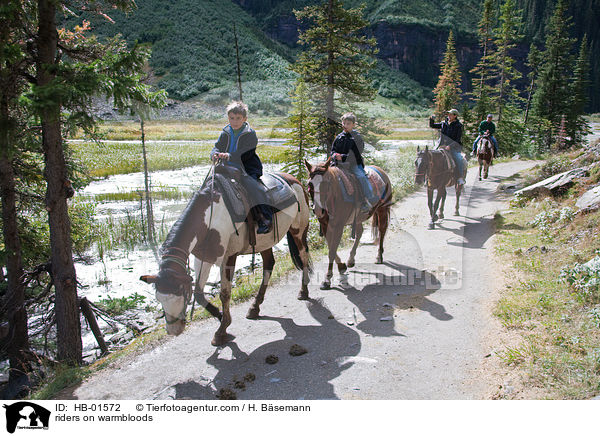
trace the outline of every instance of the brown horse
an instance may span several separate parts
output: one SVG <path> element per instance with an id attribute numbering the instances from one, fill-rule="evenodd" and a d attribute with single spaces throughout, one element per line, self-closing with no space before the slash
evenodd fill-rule
<path id="1" fill-rule="evenodd" d="M 491 139 L 489 135 L 485 135 L 480 138 L 478 143 L 477 152 L 477 157 L 479 165 L 479 181 L 483 180 L 482 179 L 482 168 L 483 170 L 483 179 L 487 179 L 488 177 L 489 168 L 493 160 L 493 144 Z"/>
<path id="2" fill-rule="evenodd" d="M 272 248 L 286 234 L 291 257 L 296 268 L 303 272 L 298 299 L 308 299 L 309 276 L 311 268 L 307 240 L 310 211 L 306 192 L 298 180 L 289 174 L 278 173 L 274 176 L 267 173 L 264 177 L 278 178 L 280 188 L 294 198 L 293 203 L 275 213 L 273 229 L 267 234 L 254 234 L 255 247 L 249 245 L 249 231 L 254 232 L 247 222 L 235 222 L 226 204 L 224 195 L 209 184 L 196 193 L 169 233 L 161 249 L 162 255 L 158 275 L 145 275 L 140 278 L 145 282 L 155 284 L 157 298 L 163 307 L 168 335 L 178 335 L 183 332 L 186 320 L 186 309 L 192 298 L 192 283 L 195 283 L 194 299 L 222 322 L 211 341 L 213 345 L 221 345 L 229 339 L 226 330 L 231 323 L 230 304 L 232 279 L 237 255 L 259 252 L 263 259 L 263 279 L 258 292 L 247 314 L 248 319 L 257 319 L 275 261 Z M 222 303 L 222 312 L 205 299 L 203 290 L 212 265 L 220 266 L 221 272 L 220 299 Z M 188 260 L 191 252 L 195 258 L 195 277 L 191 276 L 188 270 Z"/>
<path id="3" fill-rule="evenodd" d="M 427 181 L 428 204 L 431 220 L 429 224 L 429 229 L 434 229 L 436 220 L 444 218 L 444 210 L 446 195 L 446 187 L 454 185 L 456 192 L 455 216 L 459 216 L 459 202 L 462 186 L 458 184 L 455 169 L 451 164 L 453 158 L 450 154 L 440 150 L 429 150 L 427 145 L 423 151 L 418 146 L 415 164 L 416 169 L 415 176 L 415 184 L 420 185 Z M 463 156 L 463 172 L 462 177 L 466 180 L 467 162 Z M 433 191 L 437 189 L 437 194 L 435 203 L 433 203 Z"/>
<path id="4" fill-rule="evenodd" d="M 391 183 L 386 173 L 380 168 L 373 166 L 366 166 L 365 170 L 375 193 L 381 199 L 367 212 L 361 212 L 360 207 L 363 200 L 359 194 L 361 192 L 357 186 L 354 190 L 354 197 L 351 202 L 343 199 L 349 195 L 344 195 L 343 189 L 348 190 L 342 185 L 345 176 L 340 168 L 336 166 L 331 166 L 331 157 L 326 162 L 313 165 L 304 161 L 309 173 L 308 190 L 314 205 L 313 211 L 319 220 L 321 227 L 321 233 L 325 235 L 329 250 L 329 259 L 327 275 L 320 289 L 330 289 L 333 272 L 333 263 L 335 259 L 340 274 L 346 273 L 347 268 L 355 266 L 355 255 L 363 230 L 362 223 L 372 216 L 372 232 L 374 240 L 379 238 L 379 247 L 376 263 L 383 263 L 383 244 L 389 221 L 392 193 Z M 349 224 L 354 225 L 355 239 L 346 265 L 342 263 L 337 253 L 344 227 Z"/>

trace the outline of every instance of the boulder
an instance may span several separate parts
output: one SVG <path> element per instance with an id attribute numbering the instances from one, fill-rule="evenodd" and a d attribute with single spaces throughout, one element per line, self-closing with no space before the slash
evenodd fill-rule
<path id="1" fill-rule="evenodd" d="M 600 208 L 600 186 L 597 186 L 585 192 L 576 202 L 576 207 L 580 209 L 586 209 L 590 210 Z"/>
<path id="2" fill-rule="evenodd" d="M 515 195 L 522 195 L 528 197 L 532 197 L 540 195 L 549 195 L 554 194 L 562 190 L 567 189 L 572 186 L 575 179 L 588 176 L 590 172 L 585 168 L 578 168 L 558 174 L 534 184 L 519 190 L 515 192 Z"/>

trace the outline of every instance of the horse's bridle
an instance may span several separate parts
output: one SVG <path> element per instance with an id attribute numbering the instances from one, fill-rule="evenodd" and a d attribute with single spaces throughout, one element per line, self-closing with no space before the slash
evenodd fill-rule
<path id="1" fill-rule="evenodd" d="M 165 318 L 165 322 L 169 325 L 173 324 L 180 320 L 185 320 L 185 315 L 187 307 L 190 302 L 192 293 L 192 286 L 193 278 L 190 273 L 189 262 L 189 254 L 184 250 L 178 247 L 169 247 L 166 252 L 162 257 L 163 261 L 173 262 L 184 270 L 183 274 L 169 268 L 166 268 L 162 271 L 169 271 L 169 274 L 172 279 L 179 283 L 178 290 L 180 290 L 184 298 L 184 305 L 181 312 L 173 321 L 169 321 L 165 312 L 163 311 Z M 175 251 L 176 253 L 170 252 Z"/>

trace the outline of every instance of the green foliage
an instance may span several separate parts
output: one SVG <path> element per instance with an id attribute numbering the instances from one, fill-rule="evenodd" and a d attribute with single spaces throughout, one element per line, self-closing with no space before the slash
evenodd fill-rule
<path id="1" fill-rule="evenodd" d="M 313 97 L 318 115 L 317 128 L 319 140 L 329 153 L 332 144 L 338 129 L 336 107 L 350 108 L 357 102 L 374 100 L 376 92 L 367 73 L 375 67 L 376 62 L 373 58 L 377 52 L 375 39 L 366 37 L 363 33 L 368 22 L 363 18 L 364 4 L 355 9 L 345 9 L 340 0 L 328 0 L 328 2 L 314 6 L 308 6 L 300 11 L 295 11 L 296 18 L 310 26 L 299 34 L 299 43 L 305 47 L 292 67 L 304 82 L 312 86 L 315 94 Z M 361 114 L 356 115 L 362 119 Z M 367 124 L 363 122 L 363 127 Z"/>
<path id="2" fill-rule="evenodd" d="M 285 144 L 294 148 L 287 151 L 287 163 L 283 166 L 282 170 L 293 175 L 301 181 L 306 180 L 307 176 L 304 161 L 309 160 L 316 155 L 316 148 L 318 147 L 316 127 L 315 129 L 316 119 L 313 107 L 310 100 L 310 87 L 302 81 L 298 81 L 296 87 L 292 96 L 293 104 L 292 112 L 289 118 L 289 122 L 292 126 L 292 130 L 290 134 L 290 140 Z"/>
<path id="3" fill-rule="evenodd" d="M 596 255 L 593 259 L 584 264 L 577 263 L 571 267 L 562 269 L 560 278 L 567 283 L 578 298 L 584 303 L 600 303 L 600 256 Z"/>
<path id="4" fill-rule="evenodd" d="M 123 315 L 126 311 L 138 308 L 145 304 L 146 296 L 137 293 L 124 297 L 103 299 L 94 304 L 96 305 L 108 313 L 113 316 L 118 315 Z"/>
<path id="5" fill-rule="evenodd" d="M 573 79 L 570 85 L 571 95 L 570 109 L 567 115 L 567 122 L 566 131 L 567 135 L 570 139 L 570 145 L 580 146 L 584 143 L 586 134 L 591 133 L 590 126 L 584 117 L 585 113 L 585 108 L 588 101 L 588 96 L 587 91 L 590 84 L 589 72 L 590 68 L 589 49 L 587 35 L 585 35 L 582 41 L 578 57 L 573 72 Z"/>

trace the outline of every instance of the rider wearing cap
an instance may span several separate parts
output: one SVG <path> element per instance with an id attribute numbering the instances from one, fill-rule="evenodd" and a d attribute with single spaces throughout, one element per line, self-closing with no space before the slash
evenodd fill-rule
<path id="1" fill-rule="evenodd" d="M 488 134 L 494 146 L 494 157 L 496 157 L 498 153 L 498 146 L 496 138 L 492 135 L 495 133 L 496 127 L 492 120 L 494 115 L 488 114 L 485 120 L 481 122 L 478 129 L 479 135 L 476 139 L 473 144 L 472 155 L 476 155 L 477 145 L 482 136 Z"/>
<path id="2" fill-rule="evenodd" d="M 441 130 L 440 143 L 438 148 L 443 148 L 449 151 L 453 158 L 456 164 L 458 176 L 457 183 L 461 185 L 465 184 L 465 181 L 462 176 L 464 171 L 463 164 L 463 158 L 461 153 L 462 149 L 462 139 L 463 125 L 458 119 L 459 112 L 455 109 L 447 111 L 448 117 L 440 123 L 435 123 L 433 114 L 429 120 L 429 127 Z"/>

